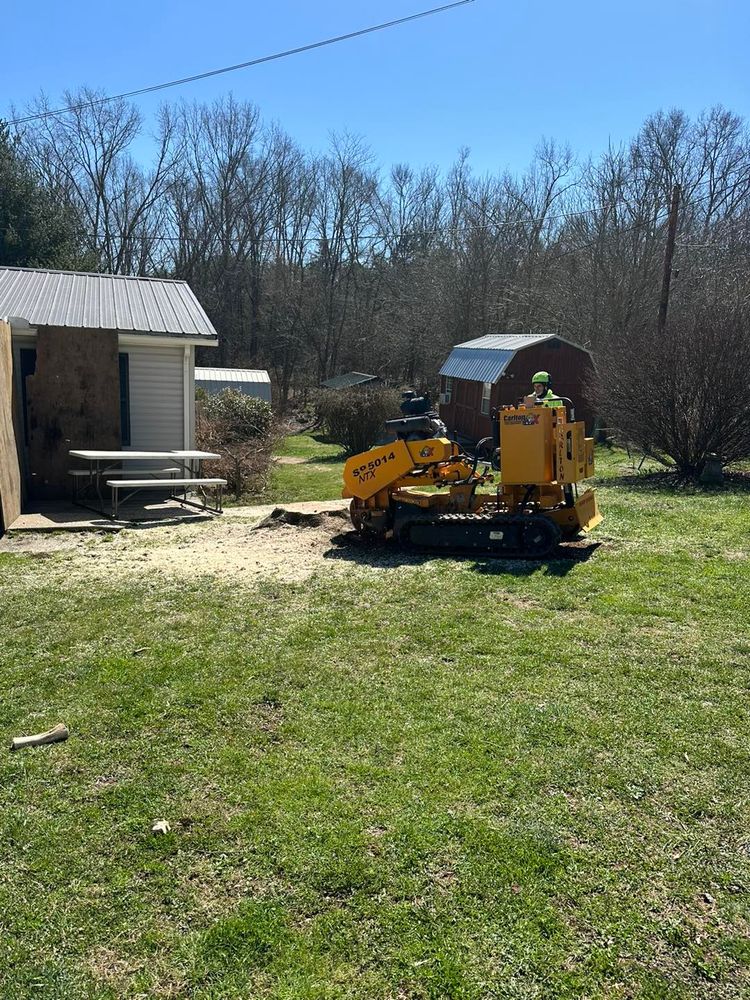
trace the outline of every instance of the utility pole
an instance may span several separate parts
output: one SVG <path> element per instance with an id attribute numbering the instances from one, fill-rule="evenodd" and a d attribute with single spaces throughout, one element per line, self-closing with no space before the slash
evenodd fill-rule
<path id="1" fill-rule="evenodd" d="M 681 189 L 680 184 L 675 184 L 673 188 L 668 224 L 667 242 L 665 252 L 664 269 L 658 317 L 658 334 L 662 334 L 665 328 L 669 296 L 672 268 L 672 262 L 676 232 L 678 211 Z"/>

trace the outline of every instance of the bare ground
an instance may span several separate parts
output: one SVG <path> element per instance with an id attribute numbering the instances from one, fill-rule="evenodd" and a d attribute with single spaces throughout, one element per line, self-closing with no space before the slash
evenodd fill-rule
<path id="1" fill-rule="evenodd" d="M 24 532 L 0 538 L 0 552 L 30 555 L 29 569 L 34 558 L 50 558 L 46 579 L 58 574 L 66 579 L 112 579 L 127 575 L 213 576 L 248 580 L 253 577 L 271 575 L 290 581 L 302 581 L 324 565 L 342 570 L 347 565 L 326 563 L 325 555 L 332 547 L 332 538 L 351 529 L 346 501 L 288 504 L 283 509 L 300 515 L 300 524 L 287 523 L 284 519 L 272 520 L 265 526 L 258 525 L 275 510 L 274 505 L 227 509 L 224 515 L 211 520 L 179 524 L 133 527 L 116 533 L 82 532 Z"/>
<path id="2" fill-rule="evenodd" d="M 130 575 L 141 579 L 214 577 L 221 580 L 250 583 L 267 576 L 290 582 L 304 581 L 319 571 L 341 574 L 356 568 L 378 573 L 446 558 L 446 554 L 401 549 L 392 544 L 367 542 L 354 532 L 348 514 L 348 500 L 228 508 L 222 517 L 176 524 L 154 523 L 125 529 L 116 533 L 94 532 L 22 532 L 0 539 L 0 551 L 29 556 L 15 567 L 14 578 L 25 577 L 28 585 L 59 580 L 61 587 L 71 581 L 110 582 Z M 602 543 L 585 539 L 561 545 L 553 558 L 569 567 L 590 557 Z M 479 571 L 497 573 L 517 565 L 532 571 L 536 561 L 504 560 L 478 554 L 447 557 L 473 563 Z M 49 560 L 44 575 L 34 570 L 38 559 Z"/>

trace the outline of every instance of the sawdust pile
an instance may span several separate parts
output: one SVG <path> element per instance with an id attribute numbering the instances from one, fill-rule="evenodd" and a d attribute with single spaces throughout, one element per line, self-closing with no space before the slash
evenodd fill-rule
<path id="1" fill-rule="evenodd" d="M 0 551 L 29 555 L 29 563 L 18 570 L 36 571 L 33 564 L 39 559 L 46 559 L 45 578 L 108 580 L 130 575 L 193 577 L 207 575 L 226 580 L 271 576 L 287 581 L 303 581 L 322 568 L 332 572 L 345 572 L 347 561 L 329 557 L 346 545 L 352 526 L 342 502 L 331 504 L 296 504 L 286 508 L 230 508 L 223 517 L 189 523 L 130 528 L 113 534 L 77 532 L 33 533 L 19 534 L 0 539 Z"/>
<path id="2" fill-rule="evenodd" d="M 28 587 L 58 582 L 63 587 L 70 582 L 109 583 L 128 576 L 140 580 L 214 578 L 222 582 L 240 581 L 249 584 L 268 576 L 288 582 L 302 582 L 318 572 L 342 574 L 354 568 L 377 574 L 438 559 L 451 559 L 490 562 L 498 571 L 513 565 L 527 566 L 531 563 L 480 556 L 412 551 L 390 545 L 365 541 L 353 530 L 345 501 L 294 503 L 283 507 L 228 508 L 223 516 L 175 523 L 155 523 L 107 534 L 86 532 L 20 533 L 0 539 L 0 551 L 28 556 L 14 567 L 14 576 L 23 578 Z M 586 560 L 601 543 L 586 539 L 561 545 L 554 558 L 573 562 Z M 39 573 L 39 560 L 45 560 L 44 573 Z"/>

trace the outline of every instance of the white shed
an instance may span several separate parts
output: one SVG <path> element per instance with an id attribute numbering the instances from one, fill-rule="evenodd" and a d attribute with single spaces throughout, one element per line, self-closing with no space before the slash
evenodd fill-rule
<path id="1" fill-rule="evenodd" d="M 161 451 L 194 448 L 194 359 L 196 346 L 218 346 L 217 333 L 186 281 L 40 269 L 0 267 L 0 316 L 9 322 L 20 465 L 32 494 L 55 495 L 67 487 L 68 451 L 73 448 Z"/>
<path id="2" fill-rule="evenodd" d="M 271 384 L 269 375 L 266 370 L 256 370 L 221 368 L 195 367 L 195 386 L 212 395 L 228 388 L 271 403 Z"/>

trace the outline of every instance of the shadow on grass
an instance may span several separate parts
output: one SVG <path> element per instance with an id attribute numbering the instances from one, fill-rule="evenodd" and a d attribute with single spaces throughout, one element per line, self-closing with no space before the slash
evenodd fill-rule
<path id="1" fill-rule="evenodd" d="M 333 464 L 337 464 L 345 462 L 347 457 L 343 452 L 341 452 L 336 455 L 322 456 L 313 456 L 304 459 L 304 462 L 298 463 L 303 465 L 310 464 L 320 465 Z"/>
<path id="2" fill-rule="evenodd" d="M 547 576 L 566 577 L 576 564 L 588 561 L 600 546 L 601 542 L 575 543 L 561 543 L 546 559 L 503 559 L 499 557 L 484 557 L 474 560 L 476 571 L 485 575 L 527 577 L 542 570 Z"/>
<path id="3" fill-rule="evenodd" d="M 399 546 L 393 543 L 367 539 L 354 531 L 345 531 L 331 537 L 332 548 L 324 554 L 324 558 L 384 569 L 408 566 L 419 566 L 443 557 L 469 564 L 475 572 L 487 575 L 525 577 L 541 572 L 551 576 L 564 577 L 579 563 L 587 561 L 602 543 L 585 541 L 562 543 L 545 559 L 505 558 L 488 554 L 468 552 L 450 552 L 440 549 L 424 550 Z"/>
<path id="4" fill-rule="evenodd" d="M 750 493 L 750 473 L 738 471 L 725 473 L 723 485 L 706 485 L 690 480 L 681 479 L 676 473 L 669 471 L 657 471 L 659 472 L 638 473 L 609 477 L 599 477 L 590 484 L 596 487 L 619 487 L 642 492 L 686 496 L 710 496 L 741 493 Z"/>

